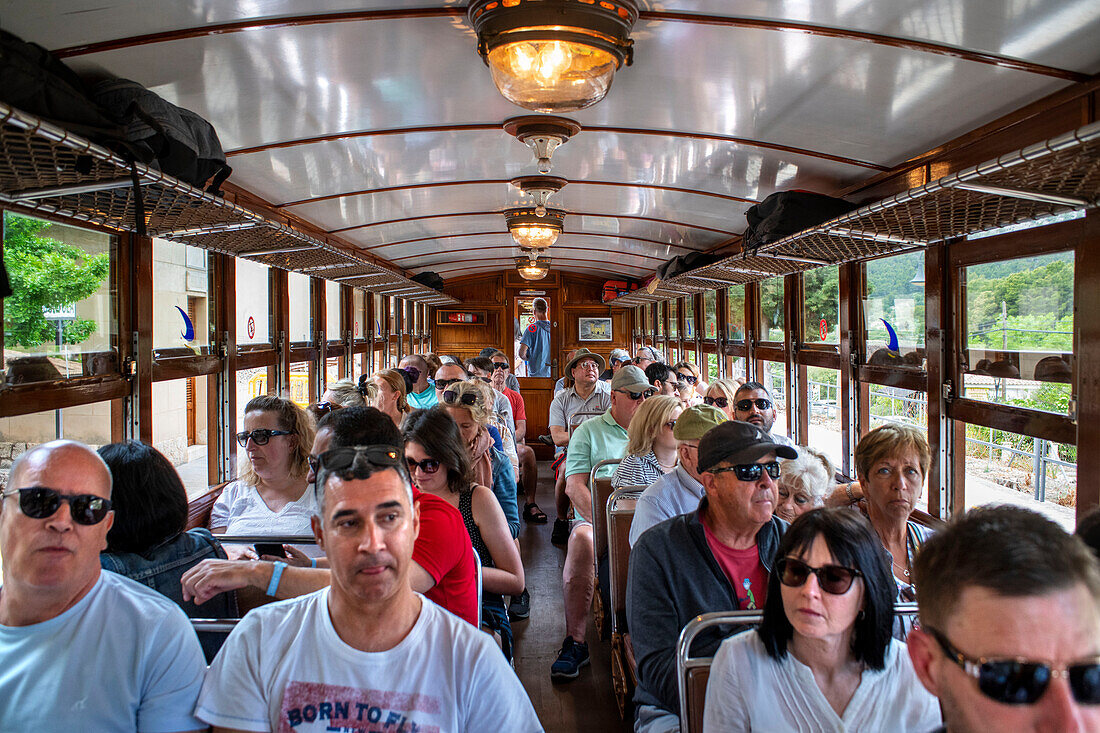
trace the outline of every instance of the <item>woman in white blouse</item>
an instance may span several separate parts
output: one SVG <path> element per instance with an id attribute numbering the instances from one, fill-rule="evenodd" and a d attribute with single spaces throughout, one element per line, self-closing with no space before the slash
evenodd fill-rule
<path id="1" fill-rule="evenodd" d="M 621 461 L 611 479 L 611 485 L 616 488 L 623 486 L 647 486 L 675 468 L 677 461 L 677 442 L 673 435 L 673 427 L 683 408 L 680 399 L 669 395 L 660 395 L 647 398 L 631 419 L 628 429 L 628 443 L 625 456 Z"/>
<path id="2" fill-rule="evenodd" d="M 904 643 L 891 638 L 895 588 L 881 545 L 868 522 L 861 515 L 840 509 L 818 509 L 803 514 L 792 524 L 780 542 L 775 567 L 770 577 L 763 622 L 756 631 L 740 634 L 724 641 L 713 662 L 707 688 L 704 731 L 931 731 L 941 723 L 937 700 L 918 682 Z"/>

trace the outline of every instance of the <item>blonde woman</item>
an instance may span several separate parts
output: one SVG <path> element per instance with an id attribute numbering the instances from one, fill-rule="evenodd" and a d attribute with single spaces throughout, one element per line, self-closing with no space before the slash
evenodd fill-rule
<path id="1" fill-rule="evenodd" d="M 441 395 L 440 404 L 458 425 L 469 456 L 473 475 L 473 483 L 489 486 L 499 502 L 507 520 L 512 537 L 518 537 L 520 526 L 516 492 L 515 476 L 509 460 L 499 448 L 495 447 L 495 442 L 489 431 L 492 395 L 488 386 L 477 380 L 455 382 L 448 386 Z"/>
<path id="2" fill-rule="evenodd" d="M 333 408 L 361 406 L 366 405 L 368 399 L 374 400 L 376 390 L 373 384 L 361 379 L 359 385 L 349 379 L 342 379 L 328 385 L 320 401 L 329 403 Z"/>
<path id="3" fill-rule="evenodd" d="M 677 441 L 673 436 L 673 427 L 683 408 L 679 398 L 671 395 L 659 395 L 645 400 L 632 417 L 628 429 L 628 442 L 625 456 L 621 461 L 611 479 L 612 486 L 616 488 L 623 486 L 648 486 L 665 474 L 671 472 L 677 464 Z"/>
<path id="4" fill-rule="evenodd" d="M 781 518 L 790 522 L 802 514 L 812 509 L 823 506 L 826 494 L 834 487 L 834 469 L 830 460 L 822 453 L 814 448 L 798 446 L 798 459 L 781 460 L 781 474 L 777 482 L 779 499 L 774 512 Z"/>
<path id="5" fill-rule="evenodd" d="M 705 394 L 704 403 L 715 407 L 720 410 L 731 420 L 735 419 L 734 415 L 735 395 L 739 386 L 736 381 L 728 379 L 717 379 L 710 384 Z"/>
<path id="6" fill-rule="evenodd" d="M 404 416 L 412 410 L 407 401 L 407 395 L 411 385 L 411 381 L 407 373 L 398 369 L 386 369 L 376 373 L 371 380 L 377 391 L 374 401 L 373 406 L 391 418 L 395 425 L 400 429 Z"/>
<path id="7" fill-rule="evenodd" d="M 706 382 L 702 380 L 702 376 L 698 367 L 694 364 L 685 360 L 677 363 L 672 369 L 676 372 L 676 377 L 677 381 L 686 382 L 694 387 L 696 393 L 701 397 L 705 396 L 708 386 Z"/>
<path id="8" fill-rule="evenodd" d="M 211 510 L 210 529 L 213 534 L 247 535 L 312 535 L 310 518 L 319 511 L 315 493 L 309 490 L 306 478 L 309 469 L 308 458 L 314 437 L 312 422 L 307 413 L 290 400 L 273 396 L 259 396 L 249 401 L 245 407 L 242 431 L 235 436 L 243 451 L 240 478 L 226 486 Z"/>

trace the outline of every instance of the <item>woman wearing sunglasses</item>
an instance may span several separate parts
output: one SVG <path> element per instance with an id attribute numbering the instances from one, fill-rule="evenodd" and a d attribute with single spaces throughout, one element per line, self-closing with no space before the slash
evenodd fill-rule
<path id="1" fill-rule="evenodd" d="M 488 487 L 473 480 L 472 468 L 459 427 L 444 407 L 437 406 L 424 410 L 416 410 L 406 419 L 403 434 L 405 442 L 405 459 L 413 482 L 420 491 L 432 494 L 447 501 L 461 512 L 467 531 L 482 564 L 482 588 L 483 624 L 500 635 L 502 650 L 509 661 L 512 657 L 512 635 L 503 594 L 519 595 L 525 587 L 524 573 L 517 545 L 513 540 L 506 518 L 493 493 Z"/>
<path id="2" fill-rule="evenodd" d="M 707 688 L 704 731 L 782 730 L 787 731 L 931 731 L 941 723 L 937 699 L 927 692 L 917 679 L 904 643 L 891 638 L 895 594 L 890 570 L 873 530 L 862 516 L 840 509 L 816 509 L 800 516 L 782 537 L 771 576 L 761 625 L 754 631 L 735 635 L 722 643 L 712 665 Z"/>
<path id="3" fill-rule="evenodd" d="M 702 376 L 698 367 L 694 364 L 685 360 L 677 363 L 673 368 L 677 382 L 685 382 L 691 385 L 695 390 L 696 394 L 702 397 L 706 394 L 708 387 L 707 383 L 702 380 Z"/>
<path id="4" fill-rule="evenodd" d="M 318 510 L 315 493 L 309 489 L 306 478 L 309 471 L 308 458 L 314 435 L 313 423 L 309 415 L 291 400 L 273 396 L 259 396 L 249 401 L 245 407 L 242 430 L 236 436 L 242 455 L 239 479 L 227 485 L 211 509 L 210 530 L 215 534 L 288 536 L 312 534 L 310 519 Z"/>
<path id="5" fill-rule="evenodd" d="M 704 403 L 715 407 L 723 412 L 729 420 L 735 419 L 733 415 L 735 401 L 734 397 L 739 386 L 736 381 L 728 379 L 718 379 L 712 381 L 705 393 Z"/>
<path id="6" fill-rule="evenodd" d="M 628 442 L 625 456 L 619 464 L 611 478 L 611 485 L 616 488 L 623 486 L 648 486 L 674 469 L 677 463 L 677 442 L 673 435 L 673 427 L 682 410 L 682 405 L 679 399 L 670 395 L 658 395 L 645 400 L 632 417 L 628 427 Z"/>
<path id="7" fill-rule="evenodd" d="M 388 416 L 400 430 L 404 417 L 411 411 L 407 398 L 408 393 L 411 389 L 414 382 L 406 371 L 397 369 L 387 369 L 375 373 L 371 379 L 376 389 L 376 393 L 372 406 L 376 408 Z"/>

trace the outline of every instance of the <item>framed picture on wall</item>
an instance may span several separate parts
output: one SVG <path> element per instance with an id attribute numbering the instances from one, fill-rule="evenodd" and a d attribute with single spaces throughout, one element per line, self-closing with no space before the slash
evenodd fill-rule
<path id="1" fill-rule="evenodd" d="M 613 337 L 612 332 L 612 319 L 609 317 L 605 318 L 601 317 L 578 317 L 578 337 L 579 341 L 612 341 Z"/>

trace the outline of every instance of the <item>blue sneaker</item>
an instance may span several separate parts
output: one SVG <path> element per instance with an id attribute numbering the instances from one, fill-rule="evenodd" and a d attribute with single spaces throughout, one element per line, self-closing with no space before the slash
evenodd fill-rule
<path id="1" fill-rule="evenodd" d="M 589 664 L 590 659 L 587 643 L 579 643 L 574 641 L 571 637 L 567 635 L 557 658 L 551 667 L 551 681 L 567 681 L 575 679 L 579 674 L 580 668 Z"/>

